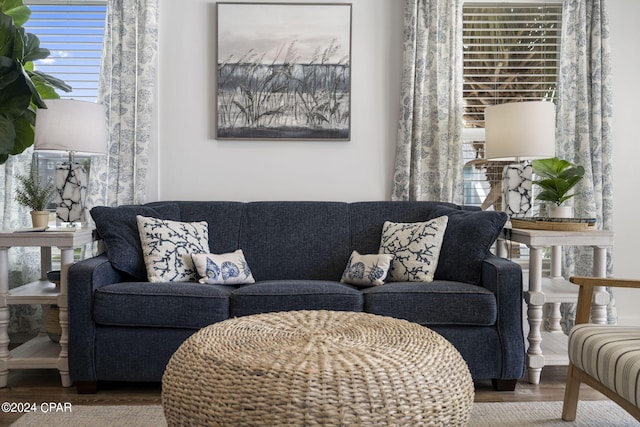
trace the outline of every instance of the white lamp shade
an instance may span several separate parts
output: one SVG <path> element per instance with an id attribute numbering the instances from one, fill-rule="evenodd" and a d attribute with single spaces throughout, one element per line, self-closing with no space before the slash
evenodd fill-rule
<path id="1" fill-rule="evenodd" d="M 39 108 L 37 112 L 35 130 L 34 149 L 42 151 L 61 151 L 74 152 L 78 154 L 105 154 L 107 150 L 107 137 L 106 114 L 104 105 L 85 101 L 61 99 L 51 99 L 45 101 L 47 109 Z"/>
<path id="2" fill-rule="evenodd" d="M 485 109 L 485 158 L 493 160 L 528 160 L 555 157 L 555 107 L 553 103 L 548 101 L 531 101 L 527 102 L 508 103 L 490 106 Z"/>

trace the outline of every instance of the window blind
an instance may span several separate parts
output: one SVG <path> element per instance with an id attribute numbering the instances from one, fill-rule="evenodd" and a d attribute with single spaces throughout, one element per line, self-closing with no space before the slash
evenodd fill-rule
<path id="1" fill-rule="evenodd" d="M 26 22 L 25 27 L 27 31 L 37 35 L 40 40 L 41 46 L 50 50 L 51 54 L 47 59 L 35 61 L 34 65 L 36 69 L 61 79 L 73 88 L 72 92 L 57 91 L 62 98 L 70 98 L 96 102 L 97 94 L 104 34 L 106 7 L 106 1 L 42 1 L 28 1 L 28 5 L 32 12 L 30 19 Z"/>
<path id="2" fill-rule="evenodd" d="M 464 177 L 464 203 L 489 208 L 500 208 L 499 190 L 504 162 L 489 162 L 484 160 L 484 108 L 489 105 L 528 100 L 555 100 L 561 35 L 562 4 L 557 2 L 539 3 L 484 3 L 468 2 L 463 7 L 463 117 L 464 121 L 463 138 L 463 155 L 465 160 Z"/>
<path id="3" fill-rule="evenodd" d="M 486 4 L 468 3 L 463 6 L 463 32 L 464 84 L 463 88 L 464 106 L 464 127 L 484 127 L 484 108 L 488 105 L 525 100 L 555 100 L 562 17 L 562 4 L 536 4 L 504 3 L 492 5 Z"/>

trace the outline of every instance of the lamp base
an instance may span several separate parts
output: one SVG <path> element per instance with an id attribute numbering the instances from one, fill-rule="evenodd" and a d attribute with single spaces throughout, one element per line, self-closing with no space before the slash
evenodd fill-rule
<path id="1" fill-rule="evenodd" d="M 72 162 L 66 162 L 57 167 L 56 174 L 56 186 L 57 192 L 56 201 L 57 205 L 56 210 L 57 219 L 62 222 L 72 223 L 84 220 L 84 212 L 87 189 L 87 172 L 83 164 Z"/>
<path id="2" fill-rule="evenodd" d="M 532 166 L 530 162 L 519 163 L 506 165 L 503 171 L 503 210 L 510 216 L 519 216 L 521 217 L 532 216 Z"/>

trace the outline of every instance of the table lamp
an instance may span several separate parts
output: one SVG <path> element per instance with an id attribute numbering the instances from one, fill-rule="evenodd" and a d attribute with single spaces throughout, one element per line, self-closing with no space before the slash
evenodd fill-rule
<path id="1" fill-rule="evenodd" d="M 503 201 L 504 210 L 511 216 L 532 216 L 532 168 L 530 160 L 555 157 L 555 105 L 549 101 L 528 101 L 488 106 L 485 110 L 485 159 L 500 161 L 511 160 L 515 162 L 506 166 L 503 171 Z"/>
<path id="2" fill-rule="evenodd" d="M 39 108 L 36 117 L 34 145 L 34 150 L 43 151 L 66 151 L 70 154 L 68 161 L 58 165 L 56 172 L 56 213 L 58 220 L 64 223 L 71 223 L 83 220 L 87 187 L 87 173 L 85 165 L 75 162 L 75 155 L 98 155 L 105 154 L 107 149 L 107 136 L 106 111 L 104 105 L 91 102 L 65 99 L 46 100 L 47 109 Z"/>

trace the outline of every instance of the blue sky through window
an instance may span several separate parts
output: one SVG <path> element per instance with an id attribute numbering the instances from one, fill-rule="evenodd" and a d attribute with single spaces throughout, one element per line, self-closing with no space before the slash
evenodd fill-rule
<path id="1" fill-rule="evenodd" d="M 48 48 L 51 52 L 50 57 L 35 62 L 36 69 L 64 80 L 74 90 L 69 93 L 58 91 L 62 98 L 71 98 L 96 102 L 105 24 L 106 5 L 72 5 L 68 4 L 50 5 L 28 4 L 32 12 L 31 19 L 24 25 L 27 31 L 35 34 L 39 37 L 42 47 Z"/>

